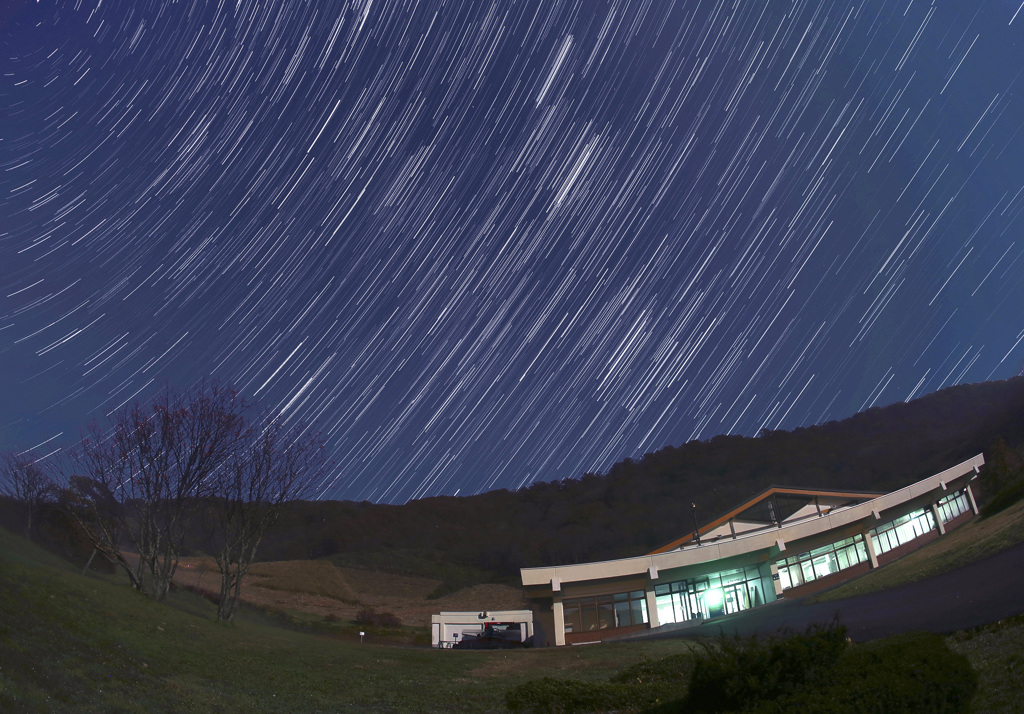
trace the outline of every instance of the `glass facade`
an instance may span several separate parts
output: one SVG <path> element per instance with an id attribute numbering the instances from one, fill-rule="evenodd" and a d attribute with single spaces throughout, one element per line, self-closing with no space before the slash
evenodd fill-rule
<path id="1" fill-rule="evenodd" d="M 938 502 L 937 507 L 943 522 L 946 523 L 971 509 L 969 501 L 965 491 L 959 491 L 945 497 Z"/>
<path id="2" fill-rule="evenodd" d="M 563 608 L 564 631 L 568 633 L 597 631 L 639 624 L 646 624 L 648 620 L 645 591 L 641 590 L 629 592 L 590 597 L 565 599 L 562 604 Z"/>
<path id="3" fill-rule="evenodd" d="M 935 529 L 934 519 L 930 509 L 920 509 L 875 528 L 869 531 L 875 546 L 876 554 L 880 555 L 911 541 Z"/>
<path id="4" fill-rule="evenodd" d="M 760 573 L 757 565 L 718 573 L 707 576 L 656 585 L 655 589 L 658 618 L 661 625 L 737 612 L 766 603 Z"/>
<path id="5" fill-rule="evenodd" d="M 809 551 L 779 560 L 777 564 L 780 580 L 783 590 L 801 585 L 840 571 L 868 560 L 866 545 L 862 536 L 855 536 Z"/>

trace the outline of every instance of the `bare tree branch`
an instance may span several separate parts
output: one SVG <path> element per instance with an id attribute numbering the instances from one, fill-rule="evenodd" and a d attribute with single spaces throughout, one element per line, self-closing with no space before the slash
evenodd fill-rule
<path id="1" fill-rule="evenodd" d="M 248 406 L 232 389 L 206 381 L 183 395 L 168 388 L 145 406 L 137 403 L 112 416 L 109 431 L 94 425 L 72 453 L 68 481 L 72 494 L 72 511 L 97 548 L 120 564 L 129 575 L 132 585 L 158 601 L 166 596 L 199 502 L 209 491 L 212 475 L 224 465 L 250 434 L 245 415 Z M 137 563 L 125 553 L 126 546 L 138 553 Z"/>
<path id="2" fill-rule="evenodd" d="M 52 482 L 45 472 L 37 463 L 36 457 L 30 452 L 17 453 L 13 452 L 5 452 L 0 457 L 0 492 L 24 505 L 26 515 L 25 536 L 31 538 L 36 517 L 44 503 L 50 498 L 54 491 Z"/>
<path id="3" fill-rule="evenodd" d="M 283 503 L 308 497 L 324 466 L 324 446 L 319 436 L 304 434 L 296 429 L 285 429 L 278 421 L 273 421 L 261 431 L 254 434 L 244 449 L 239 449 L 214 477 L 213 518 L 213 541 L 215 559 L 222 576 L 217 620 L 232 621 L 238 604 L 242 581 L 255 559 L 264 535 L 276 521 Z"/>

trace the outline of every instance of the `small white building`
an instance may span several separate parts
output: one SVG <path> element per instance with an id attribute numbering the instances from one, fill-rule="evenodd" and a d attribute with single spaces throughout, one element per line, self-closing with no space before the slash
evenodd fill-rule
<path id="1" fill-rule="evenodd" d="M 467 636 L 480 636 L 488 626 L 495 630 L 519 630 L 519 641 L 524 642 L 534 634 L 533 623 L 533 614 L 531 610 L 499 610 L 501 611 L 445 612 L 432 616 L 432 646 L 436 648 L 450 648 Z"/>

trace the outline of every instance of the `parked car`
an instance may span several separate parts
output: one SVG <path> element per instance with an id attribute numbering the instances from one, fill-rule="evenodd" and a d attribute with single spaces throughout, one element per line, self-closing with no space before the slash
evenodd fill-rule
<path id="1" fill-rule="evenodd" d="M 519 627 L 497 626 L 487 625 L 479 635 L 465 634 L 461 640 L 453 646 L 457 649 L 508 649 L 532 646 L 532 638 L 528 638 L 525 642 L 521 640 L 521 631 Z"/>

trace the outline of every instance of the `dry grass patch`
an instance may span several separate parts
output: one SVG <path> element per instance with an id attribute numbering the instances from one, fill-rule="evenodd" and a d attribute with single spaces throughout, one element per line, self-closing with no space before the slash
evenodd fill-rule
<path id="1" fill-rule="evenodd" d="M 345 578 L 334 565 L 326 561 L 280 561 L 253 564 L 242 585 L 241 598 L 246 605 L 277 611 L 290 610 L 305 612 L 325 617 L 331 615 L 344 619 L 352 619 L 360 606 L 360 601 Z M 214 560 L 208 557 L 193 557 L 181 561 L 174 580 L 177 585 L 213 595 L 219 593 L 220 575 Z"/>
<path id="2" fill-rule="evenodd" d="M 358 598 L 374 605 L 397 595 L 407 599 L 426 600 L 429 594 L 441 584 L 440 579 L 395 574 L 371 569 L 340 567 L 339 571 L 352 586 Z"/>
<path id="3" fill-rule="evenodd" d="M 434 592 L 441 583 L 440 579 L 411 576 L 354 568 L 340 568 L 341 573 L 351 585 L 359 601 L 380 611 L 394 613 L 406 626 L 429 627 L 431 615 L 444 611 L 501 610 L 527 608 L 521 589 L 509 586 L 494 584 L 476 585 L 436 599 L 429 599 L 429 595 Z"/>
<path id="4" fill-rule="evenodd" d="M 277 611 L 293 611 L 346 620 L 353 620 L 361 609 L 369 607 L 379 612 L 394 614 L 405 625 L 429 628 L 431 616 L 441 611 L 500 610 L 526 609 L 527 605 L 519 588 L 495 584 L 476 585 L 436 599 L 427 598 L 441 583 L 440 579 L 401 575 L 360 568 L 340 568 L 326 560 L 255 562 L 242 584 L 242 601 L 251 606 Z M 199 557 L 183 560 L 175 577 L 176 584 L 216 595 L 219 590 L 219 573 L 213 558 Z"/>
<path id="5" fill-rule="evenodd" d="M 360 602 L 357 595 L 345 577 L 332 563 L 322 560 L 301 560 L 257 563 L 253 564 L 248 573 L 249 585 L 270 590 L 322 596 L 353 604 Z"/>

